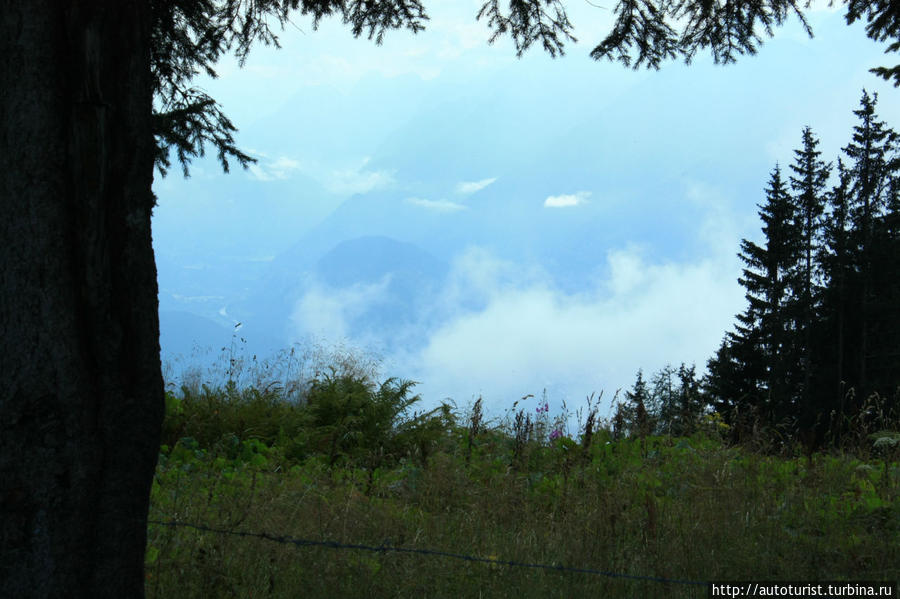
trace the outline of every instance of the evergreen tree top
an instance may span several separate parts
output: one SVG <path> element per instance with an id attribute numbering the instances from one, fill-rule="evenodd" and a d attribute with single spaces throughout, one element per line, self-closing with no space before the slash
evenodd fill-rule
<path id="1" fill-rule="evenodd" d="M 876 115 L 877 94 L 870 95 L 864 89 L 859 108 L 853 111 L 859 120 L 853 131 L 850 143 L 843 148 L 843 153 L 853 161 L 849 169 L 851 176 L 851 209 L 856 219 L 861 220 L 864 229 L 868 227 L 867 221 L 874 215 L 879 214 L 887 205 L 892 187 L 892 181 L 900 167 L 900 136 Z"/>
<path id="2" fill-rule="evenodd" d="M 831 164 L 819 159 L 822 153 L 818 149 L 819 141 L 809 127 L 804 127 L 802 134 L 802 148 L 794 150 L 795 159 L 790 167 L 794 174 L 790 176 L 790 184 L 792 189 L 799 193 L 799 198 L 804 209 L 808 209 L 815 200 L 815 195 L 821 193 L 826 187 L 830 176 Z"/>

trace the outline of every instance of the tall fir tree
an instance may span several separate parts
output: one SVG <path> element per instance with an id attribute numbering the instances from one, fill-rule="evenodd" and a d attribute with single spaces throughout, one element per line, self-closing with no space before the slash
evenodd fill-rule
<path id="1" fill-rule="evenodd" d="M 755 329 L 758 333 L 765 374 L 763 385 L 765 392 L 764 405 L 760 406 L 767 417 L 777 421 L 793 413 L 795 408 L 796 348 L 792 317 L 795 310 L 795 302 L 792 294 L 793 276 L 799 250 L 795 207 L 782 178 L 780 167 L 776 166 L 772 173 L 766 192 L 766 203 L 760 206 L 759 214 L 763 224 L 762 229 L 766 242 L 761 246 L 746 239 L 742 240 L 739 256 L 746 266 L 739 281 L 745 287 L 748 309 L 739 316 L 735 336 L 744 340 L 753 338 Z"/>
<path id="2" fill-rule="evenodd" d="M 771 425 L 795 417 L 805 442 L 822 442 L 826 425 L 836 441 L 872 392 L 881 395 L 883 411 L 900 410 L 900 223 L 900 136 L 876 116 L 877 97 L 863 92 L 851 141 L 843 150 L 847 160 L 837 159 L 837 181 L 829 190 L 830 166 L 821 159 L 817 140 L 809 128 L 804 129 L 802 149 L 796 150 L 788 196 L 777 166 L 768 184 L 766 204 L 760 207 L 765 244 L 761 246 L 743 239 L 740 255 L 746 266 L 739 281 L 747 290 L 748 307 L 709 363 L 704 385 L 710 403 L 719 411 L 753 409 Z"/>
<path id="3" fill-rule="evenodd" d="M 677 371 L 679 382 L 678 428 L 681 435 L 690 435 L 696 430 L 703 407 L 701 395 L 701 381 L 697 378 L 696 366 L 692 364 L 689 368 L 682 362 Z"/>
<path id="4" fill-rule="evenodd" d="M 851 180 L 852 175 L 839 157 L 837 164 L 837 182 L 828 195 L 828 202 L 822 230 L 822 242 L 817 257 L 823 276 L 822 301 L 819 324 L 814 333 L 814 345 L 816 349 L 818 369 L 813 384 L 815 395 L 819 398 L 822 409 L 828 414 L 830 424 L 843 423 L 847 408 L 844 404 L 846 398 L 848 369 L 845 361 L 848 332 L 846 324 L 849 310 L 851 285 L 855 278 L 851 262 L 849 205 Z"/>
<path id="5" fill-rule="evenodd" d="M 879 361 L 876 354 L 883 349 L 873 347 L 872 335 L 878 320 L 877 307 L 880 302 L 875 297 L 876 270 L 881 266 L 877 262 L 876 248 L 882 241 L 876 238 L 880 231 L 879 222 L 884 219 L 891 204 L 892 180 L 898 168 L 897 150 L 900 137 L 876 116 L 877 95 L 869 95 L 864 89 L 859 109 L 854 111 L 859 120 L 853 131 L 852 141 L 842 149 L 851 161 L 850 167 L 851 179 L 849 213 L 851 224 L 851 253 L 859 284 L 859 293 L 854 310 L 857 341 L 855 383 L 858 397 L 866 397 L 881 381 L 870 381 L 870 366 Z"/>
<path id="6" fill-rule="evenodd" d="M 821 153 L 817 148 L 819 141 L 810 128 L 805 127 L 802 134 L 802 148 L 794 151 L 795 159 L 790 168 L 793 172 L 790 181 L 795 207 L 798 259 L 793 276 L 795 305 L 794 322 L 796 354 L 799 361 L 797 365 L 799 369 L 797 394 L 799 403 L 799 415 L 802 427 L 809 428 L 814 424 L 816 408 L 813 404 L 811 388 L 814 369 L 813 356 L 813 329 L 817 323 L 819 296 L 818 276 L 816 258 L 820 242 L 822 217 L 827 199 L 827 189 L 831 166 L 820 159 Z"/>
<path id="7" fill-rule="evenodd" d="M 643 372 L 639 369 L 636 375 L 636 379 L 633 388 L 625 393 L 628 403 L 624 410 L 627 422 L 627 427 L 631 436 L 644 437 L 650 434 L 653 430 L 654 426 L 647 408 L 648 403 L 651 401 L 651 395 L 646 382 L 643 377 Z"/>
<path id="8" fill-rule="evenodd" d="M 799 252 L 797 210 L 782 178 L 780 167 L 775 166 L 766 189 L 766 202 L 758 207 L 765 241 L 762 246 L 743 238 L 739 256 L 746 266 L 738 281 L 746 289 L 747 309 L 737 316 L 736 328 L 727 334 L 715 356 L 708 361 L 708 372 L 703 385 L 709 401 L 732 425 L 738 438 L 751 421 L 763 420 L 772 423 L 793 414 L 796 408 L 796 341 L 794 333 L 796 302 L 792 294 Z"/>

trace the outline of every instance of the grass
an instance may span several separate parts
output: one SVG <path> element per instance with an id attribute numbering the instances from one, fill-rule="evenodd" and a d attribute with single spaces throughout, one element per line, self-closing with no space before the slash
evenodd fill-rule
<path id="1" fill-rule="evenodd" d="M 169 393 L 165 436 L 151 498 L 150 520 L 204 524 L 211 528 L 268 533 L 317 541 L 436 550 L 495 560 L 585 568 L 631 575 L 691 580 L 897 580 L 900 576 L 900 468 L 895 445 L 885 441 L 858 456 L 838 452 L 776 457 L 725 444 L 713 428 L 684 438 L 653 437 L 614 439 L 607 423 L 590 416 L 572 437 L 557 432 L 566 415 L 553 418 L 543 409 L 515 409 L 503 419 L 485 421 L 480 402 L 463 410 L 445 408 L 417 414 L 411 386 L 395 380 L 378 386 L 366 373 L 346 369 L 320 374 L 301 399 L 285 396 L 282 386 L 185 389 Z M 151 525 L 148 532 L 146 591 L 149 597 L 706 597 L 705 587 L 484 563 L 421 554 L 296 545 L 194 529 Z"/>

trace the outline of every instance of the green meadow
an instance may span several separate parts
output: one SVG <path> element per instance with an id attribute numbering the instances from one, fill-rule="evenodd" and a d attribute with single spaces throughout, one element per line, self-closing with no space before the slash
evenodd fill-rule
<path id="1" fill-rule="evenodd" d="M 729 443 L 728 427 L 717 413 L 704 413 L 689 436 L 639 435 L 620 430 L 600 412 L 597 398 L 589 398 L 573 412 L 551 414 L 542 400 L 529 397 L 512 403 L 504 414 L 487 416 L 481 401 L 421 410 L 413 383 L 397 379 L 377 380 L 372 373 L 341 367 L 321 371 L 301 385 L 230 382 L 220 388 L 197 384 L 170 388 L 159 463 L 152 490 L 146 561 L 146 589 L 149 597 L 707 597 L 707 587 L 682 581 L 739 580 L 900 580 L 900 436 L 888 428 L 860 430 L 855 444 L 805 454 L 799 446 L 768 444 L 765 431 L 741 445 Z"/>

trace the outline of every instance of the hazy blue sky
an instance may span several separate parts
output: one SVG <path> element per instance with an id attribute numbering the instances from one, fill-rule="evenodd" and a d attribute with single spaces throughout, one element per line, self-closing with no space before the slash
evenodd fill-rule
<path id="1" fill-rule="evenodd" d="M 462 403 L 481 393 L 496 407 L 508 407 L 515 398 L 549 387 L 552 397 L 577 405 L 589 392 L 630 386 L 638 366 L 650 372 L 669 362 L 696 362 L 701 369 L 744 304 L 736 255 L 741 237 L 759 238 L 756 208 L 774 163 L 788 167 L 805 125 L 813 127 L 828 161 L 848 142 L 862 88 L 878 92 L 880 117 L 900 127 L 900 93 L 866 71 L 885 62 L 882 47 L 866 39 L 862 26 L 846 27 L 842 15 L 821 3 L 808 14 L 817 37 L 809 40 L 794 19 L 755 55 L 724 67 L 700 55 L 692 66 L 670 63 L 660 71 L 630 71 L 617 64 L 593 62 L 587 55 L 608 29 L 610 12 L 581 0 L 567 3 L 579 43 L 568 45 L 566 57 L 554 61 L 535 48 L 519 60 L 506 39 L 487 46 L 488 30 L 474 19 L 480 1 L 429 3 L 431 20 L 425 33 L 391 32 L 382 46 L 354 37 L 337 21 L 324 21 L 317 32 L 299 18 L 282 33 L 282 50 L 257 48 L 241 70 L 231 60 L 219 66 L 220 79 L 198 82 L 220 102 L 239 129 L 238 144 L 260 160 L 249 170 L 223 175 L 212 160 L 195 162 L 192 179 L 183 180 L 177 171 L 156 181 L 155 244 L 159 257 L 174 268 L 206 270 L 223 261 L 265 263 L 294 244 L 353 193 L 384 192 L 436 222 L 484 209 L 493 194 L 515 199 L 478 217 L 511 222 L 509 240 L 428 247 L 451 266 L 440 324 L 420 331 L 419 344 L 387 356 L 387 373 L 422 380 L 421 390 L 431 399 L 450 396 Z M 361 287 L 338 297 L 317 289 L 293 299 L 297 306 L 282 339 L 286 343 L 312 333 L 329 342 L 347 334 L 343 318 L 378 288 Z M 543 238 L 561 246 L 555 262 L 563 272 L 566 260 L 594 260 L 597 267 L 577 282 L 562 284 L 548 266 L 531 264 L 524 256 L 530 239 Z M 457 309 L 465 297 L 478 297 L 477 308 Z M 350 343 L 378 343 L 377 339 L 349 339 Z"/>

